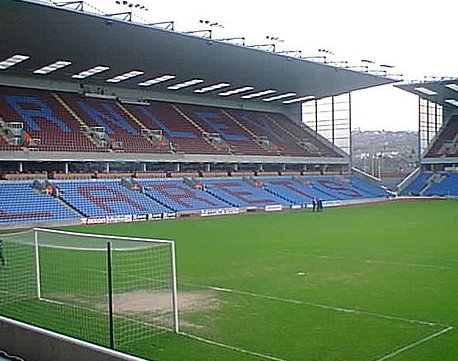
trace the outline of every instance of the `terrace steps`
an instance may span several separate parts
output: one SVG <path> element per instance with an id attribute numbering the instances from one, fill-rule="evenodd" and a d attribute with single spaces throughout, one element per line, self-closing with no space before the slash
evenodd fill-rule
<path id="1" fill-rule="evenodd" d="M 117 105 L 125 115 L 126 115 L 135 123 L 142 129 L 147 129 L 147 127 L 136 117 L 122 104 L 118 102 L 117 101 Z M 155 145 L 152 139 L 145 137 L 146 140 L 154 147 Z"/>
<path id="2" fill-rule="evenodd" d="M 293 138 L 295 139 L 297 144 L 302 148 L 305 150 L 307 150 L 307 148 L 300 144 L 301 139 L 296 136 L 298 135 L 295 134 L 285 127 L 284 127 L 278 122 L 269 114 L 266 114 L 266 117 L 273 123 L 283 131 L 288 134 Z"/>
<path id="3" fill-rule="evenodd" d="M 65 102 L 65 100 L 56 93 L 53 92 L 52 95 L 61 106 L 83 127 L 88 127 L 88 126 L 80 116 Z M 85 132 L 82 132 L 85 136 L 94 146 L 98 147 L 97 143 L 90 135 Z"/>
<path id="4" fill-rule="evenodd" d="M 215 150 L 219 150 L 218 149 L 210 140 L 203 136 L 204 133 L 206 133 L 205 129 L 204 129 L 196 122 L 184 112 L 177 106 L 173 104 L 172 107 L 173 109 L 185 119 L 197 129 L 198 129 L 201 134 L 202 138 L 206 141 L 205 142 L 212 146 Z"/>

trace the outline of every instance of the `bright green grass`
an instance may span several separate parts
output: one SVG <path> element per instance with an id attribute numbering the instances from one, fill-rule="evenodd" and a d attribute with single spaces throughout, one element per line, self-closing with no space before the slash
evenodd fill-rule
<path id="1" fill-rule="evenodd" d="M 252 352 L 271 356 L 288 361 L 374 361 L 458 323 L 458 202 L 443 201 L 422 203 L 398 203 L 326 210 L 316 214 L 300 212 L 261 214 L 216 218 L 201 218 L 159 222 L 137 223 L 71 228 L 81 232 L 170 239 L 176 240 L 179 285 L 180 291 L 197 290 L 211 292 L 217 306 L 181 313 L 182 331 L 213 341 Z M 131 344 L 124 351 L 160 361 L 210 360 L 235 361 L 261 360 L 264 358 L 185 337 L 167 333 L 158 337 Z M 454 329 L 438 337 L 421 343 L 387 359 L 397 361 L 456 361 L 458 357 L 458 331 Z M 208 286 L 230 289 L 234 292 L 209 290 Z"/>

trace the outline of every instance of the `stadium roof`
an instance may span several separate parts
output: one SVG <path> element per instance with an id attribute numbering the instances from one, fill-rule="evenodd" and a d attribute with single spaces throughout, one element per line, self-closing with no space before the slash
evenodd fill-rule
<path id="1" fill-rule="evenodd" d="M 202 97 L 219 98 L 225 97 L 239 101 L 246 100 L 276 104 L 296 104 L 303 99 L 321 98 L 394 82 L 396 80 L 365 72 L 361 72 L 225 42 L 118 19 L 105 15 L 96 15 L 30 1 L 16 0 L 0 0 L 0 28 L 3 35 L 0 45 L 0 76 L 17 76 L 41 79 L 81 82 L 103 86 L 114 85 L 127 88 Z"/>
<path id="2" fill-rule="evenodd" d="M 432 102 L 439 104 L 445 107 L 449 107 L 458 108 L 458 78 L 447 78 L 438 80 L 407 83 L 409 84 L 400 84 L 395 86 L 401 89 L 417 95 Z"/>

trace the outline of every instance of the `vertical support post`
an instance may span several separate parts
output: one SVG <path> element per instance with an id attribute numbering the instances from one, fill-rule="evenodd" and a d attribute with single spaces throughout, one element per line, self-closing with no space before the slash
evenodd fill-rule
<path id="1" fill-rule="evenodd" d="M 335 99 L 333 95 L 331 98 L 331 124 L 332 138 L 332 142 L 334 146 L 335 144 Z"/>
<path id="2" fill-rule="evenodd" d="M 426 104 L 426 132 L 427 146 L 429 145 L 430 141 L 430 103 L 427 99 Z"/>
<path id="3" fill-rule="evenodd" d="M 177 278 L 176 261 L 175 246 L 174 242 L 170 242 L 171 250 L 171 262 L 172 284 L 172 296 L 173 318 L 173 327 L 175 333 L 179 333 L 179 326 L 178 303 L 178 295 Z"/>
<path id="4" fill-rule="evenodd" d="M 435 103 L 434 120 L 434 124 L 435 128 L 434 131 L 435 135 L 437 134 L 438 130 L 438 103 Z"/>
<path id="5" fill-rule="evenodd" d="M 421 119 L 421 109 L 422 105 L 421 102 L 421 98 L 422 97 L 418 96 L 418 138 L 417 153 L 418 151 L 417 157 L 418 157 L 417 161 L 417 165 L 420 166 L 421 162 L 422 142 L 422 138 Z"/>
<path id="6" fill-rule="evenodd" d="M 112 251 L 111 242 L 107 242 L 107 287 L 109 312 L 108 313 L 109 337 L 109 349 L 115 349 L 114 327 L 113 306 L 113 290 L 112 267 Z"/>
<path id="7" fill-rule="evenodd" d="M 315 104 L 315 132 L 319 133 L 318 132 L 318 100 L 316 99 L 314 100 Z"/>
<path id="8" fill-rule="evenodd" d="M 382 160 L 382 155 L 379 155 L 378 160 L 378 177 L 381 181 L 381 174 L 382 168 L 381 164 Z"/>
<path id="9" fill-rule="evenodd" d="M 41 299 L 41 278 L 40 267 L 39 246 L 39 239 L 38 232 L 35 228 L 34 231 L 34 237 L 35 257 L 35 268 L 36 274 L 37 292 L 37 296 L 40 301 Z"/>
<path id="10" fill-rule="evenodd" d="M 352 109 L 351 96 L 351 92 L 349 92 L 348 95 L 348 111 L 349 131 L 349 155 L 350 159 L 349 166 L 350 168 L 349 170 L 350 172 L 353 166 L 353 151 L 352 132 Z"/>

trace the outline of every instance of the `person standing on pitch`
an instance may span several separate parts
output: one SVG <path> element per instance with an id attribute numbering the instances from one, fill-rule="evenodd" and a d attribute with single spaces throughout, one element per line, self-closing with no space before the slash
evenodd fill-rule
<path id="1" fill-rule="evenodd" d="M 317 212 L 322 212 L 323 208 L 323 204 L 321 199 L 317 199 Z"/>
<path id="2" fill-rule="evenodd" d="M 316 212 L 317 206 L 317 201 L 315 197 L 313 197 L 312 200 L 312 212 Z"/>

